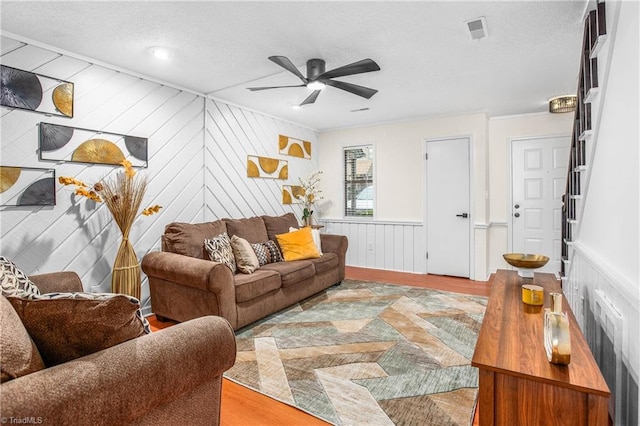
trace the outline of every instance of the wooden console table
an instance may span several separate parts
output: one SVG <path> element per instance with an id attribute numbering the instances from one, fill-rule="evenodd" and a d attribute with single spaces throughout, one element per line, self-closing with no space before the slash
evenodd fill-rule
<path id="1" fill-rule="evenodd" d="M 549 292 L 562 292 L 559 283 L 552 274 L 536 274 L 533 279 L 521 279 L 515 271 L 500 270 L 493 277 L 490 297 L 471 364 L 479 369 L 479 394 L 478 405 L 480 425 L 523 425 L 607 425 L 608 419 L 607 407 L 610 393 L 606 383 L 593 357 L 574 316 L 565 299 L 563 305 L 569 317 L 571 340 L 571 360 L 568 366 L 555 365 L 547 361 L 543 339 L 543 307 L 550 307 Z M 544 287 L 545 306 L 534 306 L 523 304 L 521 297 L 521 285 L 526 282 Z"/>

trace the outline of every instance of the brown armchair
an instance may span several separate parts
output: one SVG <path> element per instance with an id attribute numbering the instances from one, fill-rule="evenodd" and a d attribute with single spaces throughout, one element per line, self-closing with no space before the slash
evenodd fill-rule
<path id="1" fill-rule="evenodd" d="M 228 322 L 221 317 L 207 316 L 136 338 L 98 352 L 6 381 L 0 385 L 0 398 L 1 416 L 8 424 L 13 419 L 29 419 L 31 423 L 47 425 L 171 425 L 179 424 L 202 425 L 219 425 L 222 374 L 234 364 L 236 353 L 235 336 Z M 66 291 L 83 291 L 80 279 L 74 272 L 63 272 L 29 277 L 43 292 Z M 0 305 L 3 310 L 12 308 L 6 299 Z M 5 311 L 2 315 L 4 328 L 9 313 Z M 7 344 L 4 336 L 0 336 L 0 346 Z"/>

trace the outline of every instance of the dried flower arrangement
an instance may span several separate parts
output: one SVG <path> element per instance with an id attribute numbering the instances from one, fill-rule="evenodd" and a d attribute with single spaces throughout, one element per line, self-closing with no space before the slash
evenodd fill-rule
<path id="1" fill-rule="evenodd" d="M 59 177 L 59 184 L 75 186 L 75 194 L 85 197 L 99 203 L 104 202 L 122 233 L 123 237 L 114 262 L 112 277 L 112 292 L 117 293 L 125 293 L 140 299 L 140 267 L 137 257 L 129 240 L 129 234 L 134 221 L 138 214 L 147 186 L 147 180 L 145 176 L 136 173 L 129 161 L 125 160 L 121 163 L 124 168 L 124 172 L 118 173 L 114 178 L 104 179 L 90 186 L 74 178 L 68 177 Z M 147 216 L 156 213 L 162 208 L 158 204 L 142 210 L 142 214 Z"/>
<path id="2" fill-rule="evenodd" d="M 322 190 L 318 186 L 323 172 L 319 170 L 312 173 L 307 179 L 299 178 L 300 184 L 304 191 L 304 193 L 296 197 L 303 202 L 303 214 L 302 219 L 304 224 L 308 226 L 312 224 L 313 206 L 314 203 L 324 198 Z"/>

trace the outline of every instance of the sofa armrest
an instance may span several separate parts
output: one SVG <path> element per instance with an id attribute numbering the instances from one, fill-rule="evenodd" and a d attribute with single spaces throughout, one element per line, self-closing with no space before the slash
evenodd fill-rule
<path id="1" fill-rule="evenodd" d="M 188 397 L 191 392 L 211 381 L 221 381 L 222 373 L 234 365 L 236 353 L 235 336 L 228 322 L 220 317 L 208 316 L 185 322 L 78 359 L 33 373 L 1 384 L 0 401 L 3 417 L 22 418 L 26 417 L 39 419 L 43 425 L 78 425 L 85 424 L 100 425 L 131 424 L 173 401 Z M 219 404 L 220 395 L 211 394 L 211 404 Z"/>
<path id="2" fill-rule="evenodd" d="M 77 273 L 70 271 L 61 271 L 63 272 L 58 272 L 30 275 L 29 278 L 38 288 L 42 294 L 57 292 L 84 292 L 81 280 L 77 274 Z"/>
<path id="3" fill-rule="evenodd" d="M 321 239 L 322 251 L 334 253 L 340 257 L 345 257 L 348 246 L 348 241 L 347 237 L 342 235 L 326 234 L 320 234 Z"/>
<path id="4" fill-rule="evenodd" d="M 338 256 L 339 260 L 340 280 L 343 280 L 345 276 L 345 268 L 346 254 L 348 247 L 348 241 L 347 237 L 342 235 L 326 234 L 320 234 L 321 238 L 321 244 L 323 252 L 334 253 Z"/>
<path id="5" fill-rule="evenodd" d="M 228 267 L 221 263 L 208 260 L 200 259 L 169 252 L 150 252 L 144 256 L 141 265 L 143 271 L 150 277 L 155 277 L 174 283 L 217 293 L 234 290 L 233 279 L 233 275 Z"/>

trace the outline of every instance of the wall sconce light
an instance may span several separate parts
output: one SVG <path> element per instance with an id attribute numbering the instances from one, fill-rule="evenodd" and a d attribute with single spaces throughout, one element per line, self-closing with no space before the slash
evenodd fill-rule
<path id="1" fill-rule="evenodd" d="M 577 96 L 573 95 L 563 95 L 549 99 L 549 113 L 562 113 L 571 112 L 575 111 L 577 103 Z"/>

